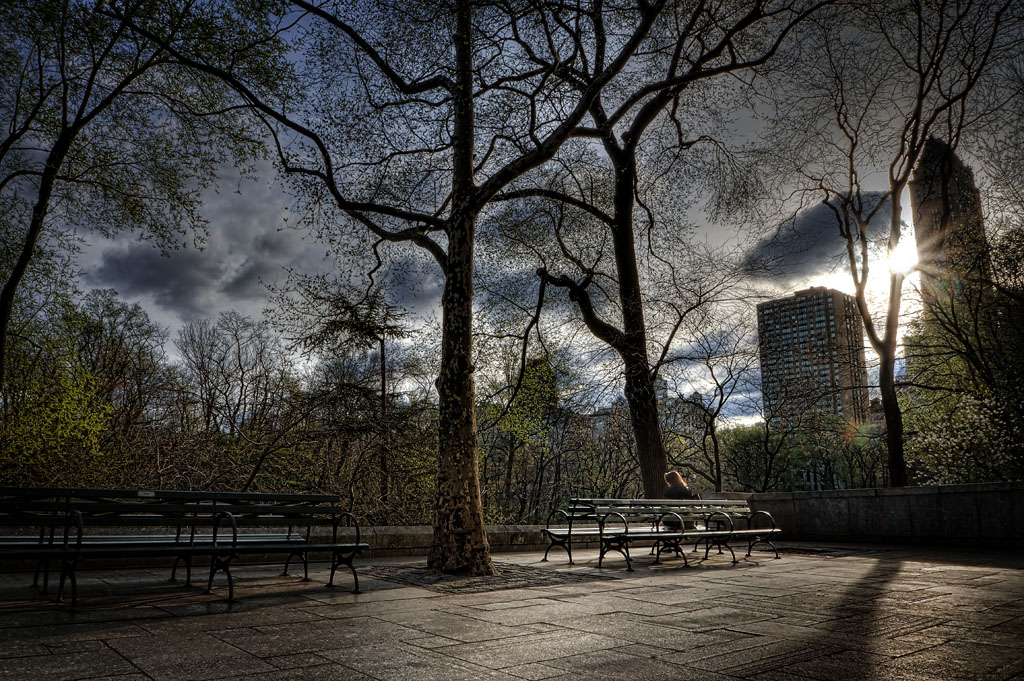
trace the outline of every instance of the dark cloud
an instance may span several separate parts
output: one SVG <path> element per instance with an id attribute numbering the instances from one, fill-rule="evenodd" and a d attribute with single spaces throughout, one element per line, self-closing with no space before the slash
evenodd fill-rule
<path id="1" fill-rule="evenodd" d="M 753 273 L 761 273 L 786 280 L 795 281 L 805 279 L 843 262 L 845 257 L 845 240 L 841 237 L 835 214 L 830 206 L 820 203 L 781 223 L 773 232 L 756 242 L 748 251 L 743 263 L 745 269 Z M 881 210 L 870 225 L 869 238 L 873 240 L 883 236 L 888 225 L 888 211 Z M 876 194 L 867 198 L 876 202 L 880 199 L 880 195 Z"/>
<path id="2" fill-rule="evenodd" d="M 247 259 L 237 271 L 227 279 L 221 290 L 228 298 L 235 298 L 249 300 L 266 299 L 267 292 L 263 282 L 273 279 L 273 275 L 280 269 L 280 265 L 268 262 L 264 259 Z"/>
<path id="3" fill-rule="evenodd" d="M 303 237 L 304 233 L 285 226 L 291 200 L 278 185 L 248 180 L 225 179 L 224 186 L 236 182 L 237 191 L 225 192 L 210 191 L 205 196 L 204 215 L 209 223 L 209 235 L 201 250 L 189 245 L 162 257 L 150 244 L 125 238 L 96 244 L 84 263 L 83 283 L 92 287 L 114 287 L 127 299 L 142 299 L 165 324 L 175 328 L 184 320 L 202 317 L 215 318 L 223 311 L 231 309 L 257 317 L 270 298 L 264 285 L 283 279 L 286 267 L 312 273 L 324 268 L 323 247 Z M 268 164 L 264 177 L 274 178 L 274 170 Z M 231 178 L 233 169 L 226 168 L 221 175 Z"/>
<path id="4" fill-rule="evenodd" d="M 95 271 L 85 273 L 86 284 L 115 288 L 125 298 L 150 297 L 159 305 L 185 319 L 203 316 L 208 313 L 209 293 L 223 273 L 223 263 L 208 257 L 202 251 L 190 250 L 179 251 L 165 257 L 148 244 L 135 244 L 103 252 L 99 266 Z"/>
<path id="5" fill-rule="evenodd" d="M 424 256 L 416 254 L 420 256 L 402 256 L 392 257 L 383 278 L 391 302 L 407 311 L 414 317 L 424 318 L 431 316 L 440 309 L 445 282 L 436 262 Z M 382 281 L 378 275 L 377 280 Z"/>

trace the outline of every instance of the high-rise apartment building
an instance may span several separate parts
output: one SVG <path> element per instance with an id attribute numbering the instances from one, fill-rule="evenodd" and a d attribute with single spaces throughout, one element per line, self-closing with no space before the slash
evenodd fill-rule
<path id="1" fill-rule="evenodd" d="M 910 193 L 921 278 L 921 291 L 926 313 L 937 314 L 943 308 L 950 314 L 949 306 L 965 298 L 974 306 L 986 289 L 991 277 L 990 253 L 985 231 L 980 194 L 971 171 L 945 142 L 931 137 L 926 143 L 910 184 Z"/>
<path id="2" fill-rule="evenodd" d="M 822 287 L 812 287 L 795 293 L 791 296 L 765 302 L 757 305 L 762 391 L 767 416 L 774 420 L 795 420 L 811 412 L 824 412 L 836 414 L 847 420 L 859 423 L 868 421 L 869 405 L 863 329 L 854 298 L 839 291 Z"/>

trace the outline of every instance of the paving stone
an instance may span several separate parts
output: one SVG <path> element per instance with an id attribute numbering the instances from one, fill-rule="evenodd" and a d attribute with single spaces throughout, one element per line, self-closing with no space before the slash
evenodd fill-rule
<path id="1" fill-rule="evenodd" d="M 22 642 L 26 643 L 64 645 L 73 642 L 107 640 L 148 635 L 145 630 L 133 623 L 115 622 L 104 622 L 102 623 L 72 623 L 61 626 L 48 625 L 40 626 L 24 626 L 2 630 L 2 637 L 5 642 Z"/>
<path id="2" fill-rule="evenodd" d="M 329 651 L 322 654 L 342 665 L 374 678 L 392 681 L 475 681 L 479 679 L 487 681 L 518 681 L 516 676 L 441 654 L 393 642 L 388 642 Z"/>
<path id="3" fill-rule="evenodd" d="M 648 622 L 684 628 L 693 631 L 705 631 L 722 628 L 729 625 L 740 623 L 747 623 L 773 619 L 772 615 L 760 612 L 737 608 L 730 605 L 713 605 L 709 607 L 689 610 L 685 618 L 677 615 L 656 617 L 649 618 Z"/>
<path id="4" fill-rule="evenodd" d="M 1015 675 L 1024 673 L 1024 647 L 1019 646 L 1012 648 L 959 641 L 953 641 L 940 646 L 936 646 L 923 651 L 894 660 L 892 664 L 897 669 L 927 674 L 947 680 L 966 680 L 979 681 L 1008 679 Z"/>
<path id="5" fill-rule="evenodd" d="M 114 674 L 127 674 L 138 670 L 111 649 L 104 649 L 80 653 L 62 655 L 54 654 L 6 659 L 0 666 L 0 681 L 68 681 Z"/>
<path id="6" fill-rule="evenodd" d="M 529 624 L 515 627 L 475 618 L 472 616 L 434 610 L 409 610 L 405 612 L 397 612 L 378 616 L 382 620 L 403 626 L 423 633 L 447 637 L 450 643 L 459 642 L 476 642 L 522 635 L 533 631 Z"/>
<path id="7" fill-rule="evenodd" d="M 1007 631 L 997 626 L 987 629 L 974 628 L 958 626 L 955 622 L 948 623 L 922 630 L 918 633 L 923 636 L 936 637 L 944 641 L 954 641 L 1011 647 L 1019 647 L 1024 645 L 1024 640 L 1019 632 Z"/>
<path id="8" fill-rule="evenodd" d="M 31 642 L 13 642 L 4 640 L 0 640 L 0 660 L 9 658 L 26 657 L 41 655 L 46 655 L 52 652 L 48 647 L 42 644 Z"/>
<path id="9" fill-rule="evenodd" d="M 790 674 L 823 681 L 833 681 L 837 679 L 877 679 L 888 678 L 893 674 L 893 670 L 887 666 L 892 659 L 886 656 L 855 650 L 844 650 L 828 656 L 818 657 L 813 660 L 787 665 L 784 670 Z"/>
<path id="10" fill-rule="evenodd" d="M 626 617 L 617 613 L 589 618 L 575 618 L 559 620 L 560 625 L 569 629 L 616 638 L 621 642 L 642 644 L 675 650 L 682 650 L 726 643 L 736 637 L 714 632 L 710 633 L 693 631 L 680 626 L 654 623 L 640 617 Z M 678 619 L 685 620 L 685 614 Z"/>
<path id="11" fill-rule="evenodd" d="M 503 670 L 506 674 L 530 681 L 541 681 L 566 675 L 566 670 L 542 664 L 536 663 L 510 667 Z"/>
<path id="12" fill-rule="evenodd" d="M 436 649 L 445 654 L 475 664 L 495 669 L 547 661 L 572 655 L 587 654 L 617 646 L 619 642 L 614 638 L 600 635 L 566 630 L 529 635 L 489 642 L 461 644 Z"/>
<path id="13" fill-rule="evenodd" d="M 298 669 L 320 665 L 324 665 L 327 661 L 326 659 L 313 654 L 288 654 L 279 656 L 264 658 L 264 661 L 274 666 L 275 668 L 284 670 L 289 669 Z"/>
<path id="14" fill-rule="evenodd" d="M 647 681 L 726 681 L 735 678 L 700 669 L 672 663 L 660 658 L 642 658 L 623 652 L 620 648 L 556 659 L 545 664 L 571 672 L 568 678 L 581 679 L 600 679 L 604 681 L 635 681 L 639 679 Z"/>
<path id="15" fill-rule="evenodd" d="M 269 678 L 275 681 L 372 681 L 373 677 L 368 676 L 343 665 L 330 663 L 324 663 L 324 659 L 319 659 L 319 663 L 315 666 L 282 670 L 275 671 Z M 247 675 L 224 677 L 223 681 L 268 681 L 268 674 Z"/>
<path id="16" fill-rule="evenodd" d="M 252 628 L 227 630 L 216 635 L 223 642 L 257 657 L 274 657 L 286 654 L 308 653 L 345 648 L 360 644 L 402 640 L 419 634 L 415 630 L 378 619 L 369 617 L 263 626 Z"/>
<path id="17" fill-rule="evenodd" d="M 497 611 L 482 611 L 476 616 L 481 620 L 513 626 L 547 623 L 570 617 L 579 617 L 605 614 L 617 611 L 617 604 L 610 603 L 595 594 L 583 598 L 566 600 L 564 597 L 547 599 L 542 603 L 509 610 Z"/>
<path id="18" fill-rule="evenodd" d="M 207 634 L 179 634 L 172 637 L 149 636 L 119 639 L 110 642 L 111 647 L 156 681 L 199 681 L 236 675 L 259 674 L 276 671 L 274 667 L 243 651 Z"/>
<path id="19" fill-rule="evenodd" d="M 886 632 L 884 624 L 880 623 L 878 630 L 865 629 L 862 623 L 847 630 L 840 627 L 826 628 L 819 626 L 800 626 L 781 623 L 775 620 L 742 625 L 730 626 L 730 630 L 756 635 L 770 635 L 777 638 L 792 641 L 800 641 L 881 654 L 890 657 L 895 657 L 910 654 L 943 643 L 944 639 L 922 636 L 901 636 Z"/>
<path id="20" fill-rule="evenodd" d="M 845 681 L 849 680 L 862 681 L 945 681 L 938 677 L 917 673 L 879 667 L 866 667 L 856 670 L 850 670 L 850 676 L 834 677 L 827 677 L 829 681 Z M 822 678 L 819 676 L 812 676 L 799 673 L 804 669 L 794 669 L 776 670 L 746 677 L 747 681 L 807 681 Z"/>
<path id="21" fill-rule="evenodd" d="M 723 651 L 710 648 L 696 652 L 715 653 L 692 661 L 694 668 L 711 671 L 724 672 L 738 676 L 749 676 L 765 671 L 783 668 L 827 656 L 841 651 L 838 647 L 800 641 L 775 641 L 749 647 L 740 650 L 728 649 Z"/>
<path id="22" fill-rule="evenodd" d="M 454 639 L 442 636 L 433 636 L 429 635 L 424 637 L 406 639 L 404 643 L 426 649 L 432 649 L 450 645 L 459 642 Z"/>
<path id="23" fill-rule="evenodd" d="M 178 631 L 185 633 L 204 632 L 217 632 L 238 627 L 240 622 L 244 622 L 245 626 L 254 626 L 313 621 L 321 619 L 317 614 L 298 607 L 288 607 L 269 605 L 262 607 L 253 607 L 251 601 L 243 601 L 249 606 L 235 610 L 209 609 L 204 608 L 199 611 L 207 611 L 213 614 L 185 613 L 169 618 L 138 623 L 139 627 L 149 633 L 166 636 Z M 243 602 L 233 604 L 240 606 Z"/>
<path id="24" fill-rule="evenodd" d="M 370 603 L 384 601 L 404 601 L 414 599 L 439 597 L 440 594 L 418 587 L 397 587 L 393 585 L 383 589 L 373 590 L 368 585 L 364 585 L 361 580 L 360 589 L 362 593 L 354 594 L 349 591 L 337 590 L 325 590 L 306 594 L 306 597 L 312 601 L 328 604 L 357 603 Z"/>

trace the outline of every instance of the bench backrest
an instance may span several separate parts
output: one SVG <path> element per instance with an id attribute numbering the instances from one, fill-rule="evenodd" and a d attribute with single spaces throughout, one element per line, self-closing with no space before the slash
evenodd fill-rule
<path id="1" fill-rule="evenodd" d="M 355 518 L 339 504 L 341 498 L 336 495 L 315 495 L 215 492 L 176 490 L 116 490 L 61 488 L 6 488 L 0 488 L 0 526 L 38 529 L 41 541 L 46 533 L 52 541 L 59 530 L 64 537 L 80 533 L 88 528 L 168 528 L 177 535 L 187 537 L 220 529 L 235 533 L 239 528 L 256 527 L 286 528 L 289 534 L 303 530 L 308 534 L 313 526 L 331 526 L 336 534 L 338 525 L 355 525 Z"/>
<path id="2" fill-rule="evenodd" d="M 557 519 L 568 524 L 570 528 L 580 525 L 597 523 L 612 516 L 627 523 L 652 523 L 666 519 L 688 521 L 701 520 L 707 522 L 712 516 L 729 525 L 733 519 L 748 518 L 752 513 L 745 500 L 657 499 L 572 498 L 565 509 L 559 509 Z"/>
<path id="3" fill-rule="evenodd" d="M 746 515 L 750 513 L 749 505 L 745 500 L 663 499 L 571 499 L 568 509 L 575 515 L 604 514 L 612 512 L 626 513 L 631 515 L 652 514 L 674 512 L 683 515 L 696 515 L 701 516 L 716 512 L 732 515 Z"/>

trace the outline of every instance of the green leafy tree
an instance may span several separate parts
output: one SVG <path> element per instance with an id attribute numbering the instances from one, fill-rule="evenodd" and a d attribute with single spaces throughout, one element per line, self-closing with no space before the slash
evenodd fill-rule
<path id="1" fill-rule="evenodd" d="M 160 33 L 259 83 L 279 83 L 281 55 L 272 42 L 253 40 L 254 31 L 265 34 L 266 3 L 190 2 L 132 0 L 110 3 L 98 0 L 46 0 L 37 2 L 6 2 L 0 6 L 0 201 L 5 249 L 11 249 L 0 295 L 0 383 L 4 382 L 6 340 L 17 294 L 38 246 L 47 242 L 46 233 L 65 229 L 88 230 L 107 236 L 133 230 L 163 249 L 173 248 L 186 232 L 203 233 L 200 192 L 215 181 L 218 167 L 231 161 L 243 164 L 263 148 L 250 120 L 228 106 L 221 82 L 194 70 L 183 69 L 161 45 L 128 29 L 130 24 L 159 28 Z"/>
<path id="2" fill-rule="evenodd" d="M 0 427 L 0 478 L 5 484 L 66 485 L 114 485 L 119 483 L 124 462 L 103 446 L 114 406 L 104 400 L 96 378 L 82 360 L 76 340 L 81 330 L 81 318 L 68 298 L 62 297 L 48 303 L 48 312 L 36 314 L 30 319 L 18 319 L 19 334 L 8 342 L 12 358 L 10 375 L 3 388 L 4 412 Z"/>

